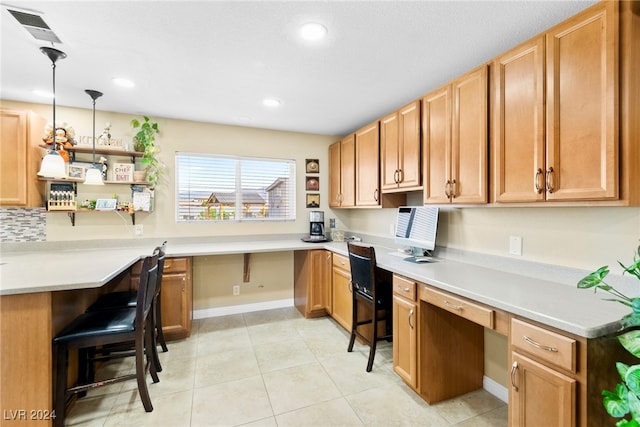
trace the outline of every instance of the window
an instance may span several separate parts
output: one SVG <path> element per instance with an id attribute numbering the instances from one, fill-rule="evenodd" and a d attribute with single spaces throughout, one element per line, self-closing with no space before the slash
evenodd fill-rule
<path id="1" fill-rule="evenodd" d="M 295 160 L 271 159 L 184 153 L 178 152 L 176 156 L 176 169 L 177 197 L 176 212 L 177 222 L 216 221 L 248 221 L 252 220 L 269 221 L 295 220 L 295 202 L 296 190 L 295 186 L 296 168 Z"/>

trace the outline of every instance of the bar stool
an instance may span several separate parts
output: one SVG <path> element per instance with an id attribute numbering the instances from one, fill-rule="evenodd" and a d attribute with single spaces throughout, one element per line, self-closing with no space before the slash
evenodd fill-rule
<path id="1" fill-rule="evenodd" d="M 156 292 L 158 268 L 158 254 L 144 258 L 137 295 L 137 303 L 135 308 L 125 308 L 117 310 L 107 310 L 84 313 L 77 317 L 52 340 L 57 349 L 54 407 L 56 415 L 55 426 L 64 426 L 65 412 L 68 400 L 75 394 L 84 393 L 93 388 L 136 378 L 141 400 L 146 411 L 150 413 L 153 409 L 146 383 L 146 375 L 149 371 L 154 383 L 159 382 L 155 362 L 152 351 L 153 342 L 152 303 Z M 125 375 L 97 382 L 88 383 L 88 364 L 87 351 L 98 346 L 129 342 L 134 341 L 136 374 Z M 69 349 L 79 349 L 78 374 L 78 386 L 67 388 Z"/>
<path id="2" fill-rule="evenodd" d="M 155 248 L 159 255 L 158 259 L 157 290 L 153 300 L 153 321 L 155 332 L 154 336 L 153 355 L 158 372 L 162 372 L 162 368 L 157 351 L 157 344 L 160 344 L 163 352 L 167 352 L 168 350 L 163 332 L 162 321 L 161 298 L 161 286 L 165 260 L 167 242 L 165 241 L 162 245 Z M 120 291 L 116 292 L 111 292 L 100 296 L 86 311 L 89 312 L 136 307 L 137 299 L 137 291 Z M 113 349 L 105 349 L 110 352 Z"/>
<path id="3" fill-rule="evenodd" d="M 352 352 L 356 336 L 360 338 L 370 346 L 369 356 L 366 371 L 371 372 L 373 365 L 377 341 L 382 340 L 392 341 L 392 310 L 391 283 L 382 280 L 376 276 L 376 262 L 374 247 L 358 245 L 348 242 L 348 250 L 350 262 L 352 293 L 352 324 L 348 352 Z M 371 335 L 367 336 L 359 331 L 357 327 L 371 323 Z M 378 337 L 378 323 L 381 319 L 385 321 L 385 334 Z M 366 307 L 370 313 L 370 317 L 360 320 L 359 310 Z"/>

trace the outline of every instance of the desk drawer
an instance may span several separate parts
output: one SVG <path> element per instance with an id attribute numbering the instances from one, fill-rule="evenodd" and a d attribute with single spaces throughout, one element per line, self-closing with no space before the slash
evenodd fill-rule
<path id="1" fill-rule="evenodd" d="M 340 268 L 347 271 L 350 271 L 350 263 L 349 258 L 335 253 L 334 252 L 332 258 L 333 266 L 339 268 Z"/>
<path id="2" fill-rule="evenodd" d="M 164 267 L 163 274 L 169 273 L 186 272 L 188 269 L 188 259 L 183 257 L 184 258 L 170 258 L 166 257 Z M 139 275 L 142 267 L 142 261 L 140 261 L 134 265 L 131 270 L 132 275 Z"/>
<path id="3" fill-rule="evenodd" d="M 449 293 L 433 289 L 423 285 L 420 289 L 420 299 L 431 304 L 464 318 L 488 328 L 494 329 L 494 310 L 490 309 Z"/>
<path id="4" fill-rule="evenodd" d="M 516 348 L 520 349 L 536 356 L 542 360 L 553 364 L 561 368 L 574 372 L 576 372 L 576 340 L 564 336 L 517 319 L 512 319 L 511 324 L 511 345 Z"/>
<path id="5" fill-rule="evenodd" d="M 394 274 L 393 277 L 393 293 L 397 295 L 401 296 L 412 301 L 416 301 L 416 282 L 411 280 Z"/>

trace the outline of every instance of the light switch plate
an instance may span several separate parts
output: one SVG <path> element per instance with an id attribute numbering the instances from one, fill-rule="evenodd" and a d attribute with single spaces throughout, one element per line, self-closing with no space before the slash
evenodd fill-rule
<path id="1" fill-rule="evenodd" d="M 513 255 L 522 256 L 522 237 L 520 236 L 510 236 L 509 241 L 509 254 Z"/>

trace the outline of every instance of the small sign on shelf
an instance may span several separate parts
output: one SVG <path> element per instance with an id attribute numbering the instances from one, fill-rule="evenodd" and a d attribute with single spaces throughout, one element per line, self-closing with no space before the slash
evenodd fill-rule
<path id="1" fill-rule="evenodd" d="M 112 169 L 113 177 L 113 181 L 120 182 L 133 182 L 134 163 L 114 163 Z"/>

